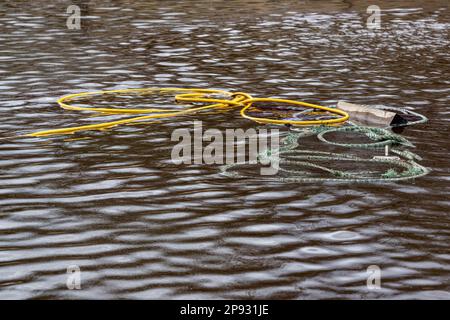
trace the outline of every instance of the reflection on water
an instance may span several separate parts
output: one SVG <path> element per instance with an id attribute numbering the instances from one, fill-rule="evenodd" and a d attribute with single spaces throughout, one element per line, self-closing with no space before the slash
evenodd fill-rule
<path id="1" fill-rule="evenodd" d="M 83 17 L 80 30 L 66 30 L 66 7 L 73 2 L 7 1 L 0 3 L 0 136 L 5 137 L 46 129 L 99 122 L 97 118 L 58 109 L 54 101 L 63 94 L 93 90 L 151 86 L 206 87 L 245 92 L 260 96 L 275 96 L 331 105 L 340 99 L 358 103 L 403 106 L 427 115 L 431 122 L 406 129 L 403 134 L 420 148 L 423 164 L 433 170 L 431 174 L 416 181 L 375 185 L 262 183 L 220 177 L 216 166 L 196 165 L 174 166 L 170 161 L 170 131 L 192 125 L 192 116 L 179 121 L 120 127 L 110 131 L 82 133 L 70 139 L 62 137 L 0 140 L 0 298 L 338 298 L 449 298 L 449 237 L 448 164 L 449 22 L 448 1 L 380 1 L 383 10 L 381 30 L 373 33 L 365 28 L 367 6 L 361 1 L 174 1 L 80 1 Z M 206 117 L 203 125 L 220 129 L 250 125 L 235 113 L 216 113 Z M 66 268 L 74 264 L 82 269 L 82 291 L 71 291 L 66 289 Z M 370 291 L 366 288 L 367 266 L 376 264 L 382 269 L 382 290 Z"/>

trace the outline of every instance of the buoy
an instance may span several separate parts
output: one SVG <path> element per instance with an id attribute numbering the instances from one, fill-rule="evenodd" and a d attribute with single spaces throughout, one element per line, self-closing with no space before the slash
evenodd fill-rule
<path id="1" fill-rule="evenodd" d="M 382 126 L 391 126 L 396 125 L 407 122 L 402 116 L 394 112 L 389 111 L 370 107 L 362 105 L 350 103 L 343 101 L 339 101 L 337 104 L 338 109 L 346 111 L 351 117 L 352 121 L 356 121 L 365 124 L 372 124 Z"/>

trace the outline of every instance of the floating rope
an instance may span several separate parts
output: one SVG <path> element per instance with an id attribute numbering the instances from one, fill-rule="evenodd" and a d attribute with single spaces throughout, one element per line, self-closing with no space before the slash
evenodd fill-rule
<path id="1" fill-rule="evenodd" d="M 300 125 L 309 125 L 332 124 L 345 122 L 350 117 L 347 113 L 341 110 L 294 100 L 263 98 L 252 98 L 249 94 L 238 92 L 234 93 L 222 90 L 206 89 L 166 88 L 143 88 L 141 89 L 128 89 L 88 92 L 73 94 L 65 96 L 57 100 L 60 107 L 69 110 L 94 112 L 104 114 L 151 114 L 137 117 L 102 123 L 97 124 L 41 131 L 25 135 L 27 136 L 38 137 L 51 135 L 70 134 L 81 131 L 92 130 L 102 130 L 111 128 L 120 125 L 145 120 L 167 118 L 178 116 L 211 109 L 217 109 L 231 107 L 241 107 L 241 115 L 246 118 L 261 123 L 286 124 L 299 126 Z M 78 98 L 109 94 L 138 93 L 175 93 L 179 93 L 175 97 L 175 101 L 181 102 L 194 103 L 208 103 L 208 105 L 183 109 L 169 109 L 147 108 L 141 109 L 85 107 L 75 106 L 69 103 Z M 266 102 L 287 104 L 312 108 L 340 116 L 337 118 L 322 120 L 281 120 L 265 118 L 252 117 L 245 112 L 256 102 Z M 213 95 L 218 95 L 222 98 L 217 98 Z"/>
<path id="2" fill-rule="evenodd" d="M 230 92 L 222 90 L 177 88 L 142 88 L 87 92 L 68 95 L 56 100 L 60 107 L 68 110 L 92 112 L 107 115 L 133 115 L 140 114 L 140 116 L 95 124 L 34 132 L 24 136 L 37 137 L 66 134 L 89 130 L 104 130 L 120 125 L 153 119 L 170 118 L 215 109 L 240 108 L 240 115 L 244 118 L 263 124 L 291 125 L 279 148 L 274 150 L 269 149 L 258 154 L 258 160 L 277 161 L 279 170 L 277 175 L 272 177 L 258 176 L 259 181 L 265 179 L 289 182 L 322 182 L 326 181 L 365 182 L 400 181 L 420 177 L 428 174 L 430 170 L 416 163 L 422 158 L 411 151 L 397 148 L 414 147 L 407 139 L 390 131 L 390 127 L 386 128 L 377 128 L 358 125 L 348 120 L 350 116 L 344 111 L 336 108 L 321 106 L 300 101 L 270 98 L 254 98 L 245 92 Z M 189 104 L 188 106 L 168 108 L 142 108 L 138 109 L 118 108 L 84 107 L 71 104 L 80 98 L 111 94 L 126 94 L 124 93 L 145 94 L 174 94 L 174 102 Z M 399 156 L 365 158 L 351 154 L 299 149 L 299 140 L 315 135 L 323 143 L 336 147 L 367 149 L 378 149 L 391 146 L 391 152 Z M 328 167 L 330 163 L 380 164 L 388 165 L 389 169 L 383 172 L 371 171 L 340 170 Z M 332 133 L 353 133 L 365 135 L 372 142 L 364 143 L 342 143 L 333 141 L 327 136 Z M 428 120 L 424 116 L 406 109 L 381 106 L 376 106 L 376 108 L 398 112 L 417 119 L 397 126 L 403 126 L 426 122 Z M 248 165 L 257 165 L 258 161 L 221 166 L 222 175 L 237 177 L 250 177 L 236 172 L 242 167 Z M 280 119 L 261 115 L 262 110 L 274 111 L 266 104 L 283 104 L 274 110 L 295 112 L 293 117 Z M 325 176 L 317 176 L 310 170 L 322 172 Z M 264 102 L 265 107 L 253 106 Z M 321 165 L 316 162 L 326 162 L 328 165 Z M 345 126 L 334 127 L 337 123 Z M 298 170 L 303 167 L 308 170 Z M 306 108 L 299 111 L 299 107 Z"/>
<path id="3" fill-rule="evenodd" d="M 409 150 L 403 150 L 391 147 L 390 151 L 401 157 L 377 156 L 370 158 L 365 158 L 351 154 L 299 149 L 301 139 L 316 135 L 318 139 L 326 144 L 347 148 L 372 149 L 379 149 L 387 146 L 402 147 L 415 147 L 407 139 L 384 128 L 360 126 L 352 122 L 348 121 L 346 126 L 335 128 L 323 126 L 304 128 L 291 128 L 283 139 L 278 150 L 269 149 L 258 154 L 259 159 L 267 163 L 277 163 L 279 174 L 273 177 L 258 176 L 258 179 L 265 179 L 271 181 L 294 182 L 360 182 L 367 183 L 403 181 L 421 177 L 428 174 L 431 170 L 415 162 L 423 159 Z M 355 132 L 363 134 L 374 142 L 360 143 L 339 143 L 328 140 L 323 136 L 333 132 Z M 223 175 L 235 178 L 249 178 L 250 176 L 238 173 L 239 169 L 249 164 L 258 166 L 258 161 L 251 163 L 240 163 L 224 165 L 220 168 Z M 390 107 L 383 108 L 413 116 L 418 119 L 401 125 L 404 126 L 426 122 L 428 118 L 407 109 Z M 357 171 L 361 164 L 379 164 L 388 165 L 389 169 L 383 172 L 375 171 Z M 355 171 L 334 169 L 330 168 L 328 164 L 341 164 L 354 162 Z M 298 169 L 299 168 L 315 169 L 322 172 L 326 176 L 314 176 L 312 172 Z M 321 161 L 326 162 L 328 166 L 316 164 Z M 289 166 L 297 169 L 288 169 Z"/>

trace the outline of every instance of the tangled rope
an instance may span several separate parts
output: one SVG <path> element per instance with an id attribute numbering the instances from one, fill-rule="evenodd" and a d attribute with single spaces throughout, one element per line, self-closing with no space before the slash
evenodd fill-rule
<path id="1" fill-rule="evenodd" d="M 212 109 L 217 109 L 231 107 L 241 107 L 240 113 L 242 117 L 261 123 L 286 124 L 298 126 L 303 125 L 335 124 L 344 122 L 349 119 L 349 115 L 344 111 L 335 108 L 331 108 L 299 101 L 281 99 L 263 98 L 253 98 L 249 94 L 240 92 L 234 93 L 222 90 L 206 89 L 166 88 L 143 88 L 139 89 L 129 89 L 89 92 L 73 94 L 65 96 L 57 100 L 58 105 L 66 110 L 87 111 L 103 114 L 121 114 L 125 115 L 136 114 L 151 114 L 136 117 L 90 125 L 48 130 L 31 133 L 25 136 L 39 137 L 51 135 L 70 134 L 81 131 L 92 130 L 99 130 L 108 129 L 119 125 L 131 123 L 144 120 L 168 118 L 197 112 Z M 86 97 L 109 94 L 136 93 L 156 93 L 179 93 L 175 95 L 175 101 L 191 104 L 196 103 L 208 103 L 206 105 L 179 110 L 174 108 L 170 109 L 149 108 L 139 109 L 117 108 L 82 107 L 69 104 L 69 102 L 81 97 Z M 247 111 L 255 102 L 265 102 L 278 103 L 311 108 L 336 115 L 341 117 L 322 120 L 282 120 L 258 117 L 248 115 Z"/>
<path id="2" fill-rule="evenodd" d="M 245 92 L 230 92 L 222 90 L 175 88 L 143 88 L 88 92 L 67 95 L 57 101 L 60 107 L 68 110 L 92 112 L 107 115 L 133 115 L 140 114 L 140 116 L 95 124 L 73 127 L 40 131 L 24 135 L 30 137 L 39 137 L 52 135 L 71 134 L 79 131 L 108 129 L 120 125 L 153 119 L 161 119 L 185 115 L 213 109 L 240 108 L 240 115 L 244 118 L 263 124 L 291 125 L 278 150 L 269 149 L 258 154 L 258 159 L 271 161 L 276 158 L 279 168 L 279 174 L 269 179 L 288 182 L 321 182 L 325 181 L 368 182 L 399 181 L 421 177 L 429 173 L 428 169 L 417 163 L 421 158 L 404 147 L 415 147 L 405 138 L 390 131 L 390 127 L 380 128 L 361 126 L 349 121 L 349 115 L 343 110 L 292 100 L 269 98 L 254 98 Z M 171 93 L 175 94 L 174 102 L 189 104 L 187 108 L 143 108 L 137 109 L 119 108 L 83 107 L 71 104 L 79 98 L 110 94 L 124 94 L 124 93 L 147 94 L 153 93 L 164 94 Z M 299 140 L 315 135 L 323 143 L 336 147 L 367 149 L 376 150 L 387 146 L 392 147 L 391 152 L 398 156 L 365 158 L 351 154 L 299 149 Z M 258 115 L 252 115 L 251 110 L 255 103 L 272 103 L 285 105 L 284 110 L 296 111 L 292 118 L 277 119 Z M 384 164 L 390 168 L 384 172 L 362 171 L 348 171 L 330 168 L 329 162 L 335 163 Z M 329 133 L 361 133 L 373 142 L 366 143 L 342 143 L 329 140 Z M 417 118 L 399 125 L 404 126 L 426 122 L 428 120 L 424 116 L 406 109 L 381 106 L 375 108 L 393 111 Z M 249 177 L 236 172 L 244 165 L 257 165 L 259 161 L 253 162 L 239 163 L 222 166 L 220 171 L 223 175 L 235 177 Z M 311 172 L 297 169 L 304 168 L 319 171 L 327 176 L 316 176 Z M 265 108 L 254 107 L 260 113 Z M 315 162 L 327 162 L 327 165 L 320 165 Z M 298 111 L 298 107 L 304 107 L 304 110 Z M 344 125 L 337 128 L 333 125 Z M 267 179 L 260 176 L 259 179 Z"/>
<path id="3" fill-rule="evenodd" d="M 394 148 L 389 150 L 400 157 L 377 156 L 366 158 L 346 153 L 337 153 L 313 150 L 302 150 L 297 148 L 301 139 L 316 135 L 319 140 L 329 145 L 347 148 L 378 149 L 386 147 L 414 147 L 414 145 L 405 138 L 388 130 L 388 128 L 381 128 L 361 126 L 349 121 L 346 126 L 335 128 L 324 126 L 291 129 L 284 138 L 278 150 L 269 149 L 259 154 L 259 160 L 264 160 L 264 163 L 277 163 L 279 174 L 275 177 L 265 178 L 263 179 L 287 182 L 362 182 L 366 183 L 402 181 L 421 177 L 428 174 L 431 170 L 415 162 L 423 159 L 411 151 Z M 329 168 L 328 163 L 351 163 L 379 164 L 388 165 L 389 169 L 383 172 L 374 171 L 347 171 Z M 361 133 L 374 142 L 360 143 L 339 143 L 328 140 L 323 136 L 333 132 L 354 132 Z M 243 163 L 238 163 L 221 166 L 221 173 L 226 176 L 237 178 L 249 177 L 235 172 L 247 164 Z M 389 107 L 389 110 L 417 117 L 415 121 L 402 124 L 404 126 L 426 122 L 427 118 L 419 114 L 406 109 Z M 316 177 L 311 172 L 285 168 L 287 166 L 314 169 L 326 174 L 326 176 Z M 326 162 L 327 166 L 314 163 L 318 161 Z M 257 165 L 259 161 L 255 161 L 252 165 Z"/>

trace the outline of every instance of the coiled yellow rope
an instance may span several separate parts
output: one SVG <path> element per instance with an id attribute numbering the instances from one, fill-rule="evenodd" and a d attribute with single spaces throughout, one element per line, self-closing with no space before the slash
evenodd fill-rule
<path id="1" fill-rule="evenodd" d="M 81 131 L 92 130 L 101 130 L 111 128 L 120 125 L 144 120 L 166 118 L 178 116 L 209 109 L 214 109 L 230 107 L 242 107 L 240 113 L 242 117 L 261 123 L 284 124 L 288 124 L 297 126 L 304 125 L 327 125 L 345 122 L 350 117 L 347 113 L 339 109 L 326 107 L 299 101 L 281 99 L 263 98 L 254 98 L 247 93 L 239 92 L 234 93 L 222 90 L 206 89 L 172 88 L 142 88 L 138 89 L 128 89 L 88 92 L 67 95 L 57 100 L 58 105 L 66 110 L 85 111 L 108 114 L 122 114 L 126 115 L 135 114 L 144 114 L 141 116 L 96 124 L 73 127 L 40 131 L 29 134 L 25 136 L 38 137 L 62 134 L 70 134 Z M 194 103 L 207 103 L 207 105 L 198 106 L 182 109 L 173 108 L 169 109 L 147 108 L 139 109 L 83 107 L 75 106 L 68 103 L 79 97 L 84 97 L 107 94 L 138 93 L 156 93 L 176 93 L 175 100 L 179 102 Z M 332 113 L 341 116 L 337 118 L 322 120 L 284 120 L 250 116 L 246 112 L 252 105 L 257 102 L 279 103 L 316 109 Z M 213 97 L 213 95 L 220 95 L 220 98 Z"/>
<path id="2" fill-rule="evenodd" d="M 339 109 L 326 107 L 300 101 L 271 98 L 254 98 L 245 92 L 230 92 L 222 90 L 206 89 L 166 88 L 143 88 L 88 92 L 67 95 L 57 100 L 58 105 L 65 109 L 79 111 L 88 111 L 108 115 L 114 114 L 125 115 L 140 115 L 135 117 L 89 125 L 34 132 L 25 136 L 37 137 L 62 134 L 71 134 L 79 131 L 92 130 L 102 130 L 143 120 L 168 118 L 211 109 L 241 108 L 240 115 L 245 118 L 259 123 L 274 124 L 287 124 L 295 126 L 318 126 L 313 128 L 295 129 L 290 130 L 281 148 L 260 153 L 257 157 L 269 159 L 273 157 L 279 157 L 279 164 L 285 164 L 287 167 L 279 167 L 280 172 L 285 175 L 273 177 L 275 180 L 291 182 L 308 182 L 331 181 L 362 182 L 399 181 L 420 177 L 430 173 L 428 169 L 414 162 L 421 158 L 407 150 L 393 149 L 390 150 L 406 159 L 392 157 L 367 159 L 348 154 L 338 154 L 313 150 L 296 150 L 300 138 L 314 134 L 318 134 L 318 138 L 323 142 L 344 147 L 373 148 L 379 148 L 390 145 L 412 146 L 407 140 L 384 129 L 355 126 L 350 120 L 347 126 L 332 129 L 316 125 L 331 125 L 346 122 L 349 118 L 349 114 Z M 131 93 L 141 94 L 152 93 L 174 93 L 176 102 L 183 102 L 191 106 L 183 108 L 142 108 L 138 109 L 118 108 L 84 107 L 69 104 L 78 98 L 118 93 L 117 94 Z M 305 120 L 277 119 L 249 115 L 250 109 L 254 103 L 280 103 L 295 107 L 306 107 L 301 113 L 310 116 L 320 116 L 326 114 L 326 119 Z M 333 169 L 313 162 L 317 160 L 331 162 L 364 162 L 368 164 L 384 164 L 397 167 L 397 171 L 392 167 L 385 172 L 377 175 L 376 172 Z M 374 143 L 347 144 L 328 141 L 323 136 L 330 132 L 358 132 L 366 134 Z M 238 163 L 222 166 L 222 173 L 226 175 L 245 177 L 231 171 L 248 163 Z M 330 176 L 315 176 L 309 172 L 299 170 L 295 167 L 310 168 L 323 171 Z M 414 114 L 423 118 L 413 123 L 421 123 L 427 120 L 424 116 Z M 337 115 L 337 118 L 329 118 L 328 114 Z M 262 110 L 259 106 L 255 109 Z M 399 168 L 404 170 L 398 172 Z"/>

